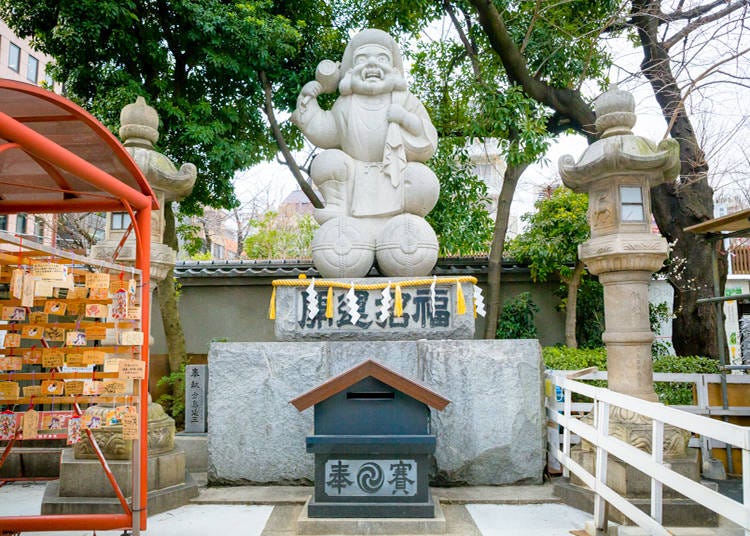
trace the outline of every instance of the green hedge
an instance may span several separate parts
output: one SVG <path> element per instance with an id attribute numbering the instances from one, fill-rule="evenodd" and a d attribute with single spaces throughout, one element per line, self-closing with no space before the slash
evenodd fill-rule
<path id="1" fill-rule="evenodd" d="M 542 348 L 543 358 L 546 366 L 551 369 L 562 370 L 577 370 L 595 366 L 602 372 L 607 369 L 605 348 L 585 349 L 578 349 L 558 346 Z M 720 372 L 718 361 L 710 358 L 698 356 L 678 356 L 666 355 L 654 359 L 653 364 L 654 372 L 673 373 L 699 373 L 703 374 Z M 686 383 L 671 383 L 657 382 L 654 387 L 661 402 L 672 405 L 688 405 L 693 404 L 693 395 L 692 384 Z"/>

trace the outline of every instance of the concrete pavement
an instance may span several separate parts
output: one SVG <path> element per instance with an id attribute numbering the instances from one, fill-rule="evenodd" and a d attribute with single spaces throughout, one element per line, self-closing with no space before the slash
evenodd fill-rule
<path id="1" fill-rule="evenodd" d="M 448 532 L 442 536 L 567 536 L 573 533 L 580 534 L 592 515 L 562 504 L 553 496 L 551 483 L 539 486 L 433 488 L 434 497 L 441 500 Z M 190 504 L 149 518 L 148 529 L 141 533 L 150 536 L 222 535 L 236 533 L 239 528 L 244 536 L 296 536 L 296 521 L 312 491 L 311 487 L 278 486 L 202 487 L 199 497 Z M 45 486 L 43 483 L 20 483 L 16 482 L 0 487 L 0 516 L 15 515 L 38 515 Z M 723 526 L 716 529 L 673 529 L 676 536 L 728 536 L 743 535 L 738 527 Z M 94 536 L 92 531 L 24 533 L 33 536 Z M 644 533 L 635 527 L 613 527 L 610 536 L 636 536 Z M 120 536 L 122 531 L 98 531 L 97 536 Z"/>

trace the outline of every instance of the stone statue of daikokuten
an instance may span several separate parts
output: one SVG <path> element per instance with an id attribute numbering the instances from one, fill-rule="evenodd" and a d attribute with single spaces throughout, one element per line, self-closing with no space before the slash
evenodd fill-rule
<path id="1" fill-rule="evenodd" d="M 439 185 L 436 175 L 424 164 L 434 153 L 437 146 L 437 133 L 423 105 L 407 90 L 401 55 L 396 42 L 382 30 L 367 29 L 353 37 L 346 48 L 340 65 L 326 59 L 318 65 L 315 79 L 302 88 L 292 120 L 313 144 L 324 149 L 312 162 L 310 173 L 313 182 L 324 198 L 325 208 L 315 210 L 314 217 L 322 225 L 316 232 L 312 245 L 313 262 L 324 277 L 361 277 L 366 276 L 376 258 L 381 273 L 388 276 L 428 276 L 437 260 L 438 246 L 436 235 L 424 217 L 434 206 L 439 196 Z M 317 102 L 318 94 L 333 93 L 338 89 L 339 96 L 330 110 L 322 109 Z"/>

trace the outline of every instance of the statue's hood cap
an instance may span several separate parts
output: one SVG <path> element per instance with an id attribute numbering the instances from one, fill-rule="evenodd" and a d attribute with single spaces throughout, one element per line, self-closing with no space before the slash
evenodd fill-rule
<path id="1" fill-rule="evenodd" d="M 353 57 L 354 53 L 359 47 L 370 44 L 374 44 L 382 46 L 391 52 L 394 67 L 404 76 L 403 63 L 401 53 L 398 45 L 394 39 L 384 31 L 377 29 L 366 29 L 357 34 L 351 39 L 346 48 L 342 59 L 341 74 L 348 72 L 353 66 Z"/>

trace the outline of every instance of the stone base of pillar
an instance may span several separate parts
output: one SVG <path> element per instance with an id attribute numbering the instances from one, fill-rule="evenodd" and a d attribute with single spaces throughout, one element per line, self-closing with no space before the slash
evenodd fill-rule
<path id="1" fill-rule="evenodd" d="M 650 509 L 650 477 L 631 466 L 610 455 L 607 464 L 607 485 L 621 495 L 625 497 L 638 508 L 648 513 Z M 714 527 L 718 525 L 718 517 L 716 513 L 664 486 L 663 491 L 663 525 L 668 526 L 699 526 Z M 581 480 L 571 474 L 570 480 L 560 479 L 554 486 L 554 493 L 565 503 L 576 508 L 593 513 L 593 508 L 595 495 L 592 490 L 585 486 Z M 694 481 L 700 481 L 699 450 L 690 448 L 684 456 L 666 458 L 665 462 L 669 463 L 672 470 Z M 576 446 L 571 451 L 571 457 L 586 470 L 591 473 L 595 474 L 595 452 Z M 628 518 L 614 508 L 609 507 L 608 519 L 613 522 L 625 525 L 633 524 Z M 704 482 L 710 488 L 714 483 Z"/>
<path id="2" fill-rule="evenodd" d="M 48 482 L 43 499 L 41 513 L 45 515 L 122 513 L 122 508 L 98 460 L 75 459 L 72 449 L 63 449 L 60 465 L 60 480 Z M 151 516 L 186 504 L 198 495 L 198 486 L 185 468 L 185 454 L 181 449 L 177 448 L 163 454 L 149 456 L 147 469 L 148 487 L 148 509 Z M 132 468 L 130 460 L 107 460 L 110 468 L 126 498 L 132 495 Z"/>

